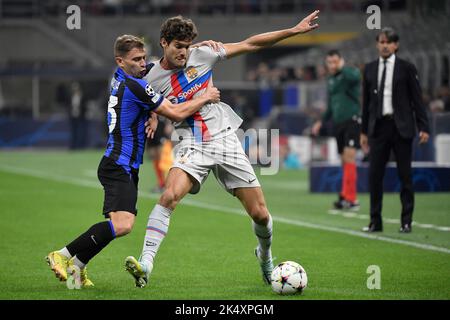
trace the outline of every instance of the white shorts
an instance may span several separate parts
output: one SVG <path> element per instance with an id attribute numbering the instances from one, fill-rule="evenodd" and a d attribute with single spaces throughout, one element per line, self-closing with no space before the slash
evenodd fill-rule
<path id="1" fill-rule="evenodd" d="M 175 146 L 175 160 L 172 168 L 180 168 L 194 178 L 194 185 L 190 191 L 191 195 L 199 192 L 201 186 L 207 178 L 211 170 L 212 171 L 220 185 L 229 192 L 234 195 L 234 189 L 238 188 L 257 187 L 261 186 L 236 134 L 232 133 L 222 138 L 202 143 L 186 142 L 182 142 Z"/>

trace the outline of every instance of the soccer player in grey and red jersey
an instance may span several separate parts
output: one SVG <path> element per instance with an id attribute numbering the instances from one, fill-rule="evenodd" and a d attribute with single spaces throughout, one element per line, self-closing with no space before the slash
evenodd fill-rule
<path id="1" fill-rule="evenodd" d="M 253 221 L 253 229 L 259 243 L 255 250 L 261 269 L 264 282 L 269 284 L 273 265 L 271 252 L 272 232 L 272 218 L 267 208 L 262 190 L 254 171 L 235 133 L 242 121 L 227 104 L 222 102 L 207 105 L 191 116 L 180 122 L 174 123 L 176 134 L 181 142 L 176 147 L 175 161 L 167 177 L 166 188 L 149 217 L 141 258 L 138 260 L 131 256 L 126 258 L 125 263 L 127 269 L 135 279 L 136 286 L 143 287 L 148 283 L 148 279 L 153 267 L 154 259 L 162 241 L 167 233 L 171 214 L 181 199 L 188 193 L 197 193 L 211 171 L 223 188 L 238 198 Z M 259 34 L 237 43 L 219 44 L 217 51 L 207 46 L 191 48 L 191 44 L 197 35 L 197 31 L 193 22 L 180 16 L 166 20 L 161 27 L 160 43 L 164 51 L 163 58 L 153 63 L 147 77 L 153 87 L 174 103 L 181 103 L 194 98 L 212 84 L 212 68 L 216 62 L 271 46 L 284 39 L 316 29 L 319 11 L 315 11 L 292 28 Z"/>

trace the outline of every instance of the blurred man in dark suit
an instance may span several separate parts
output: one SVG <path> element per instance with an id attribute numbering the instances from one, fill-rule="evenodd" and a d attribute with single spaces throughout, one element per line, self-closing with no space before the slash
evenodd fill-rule
<path id="1" fill-rule="evenodd" d="M 382 208 L 383 184 L 385 169 L 392 149 L 396 159 L 398 174 L 402 184 L 400 196 L 402 205 L 400 233 L 411 233 L 411 227 L 414 204 L 414 194 L 411 169 L 412 153 L 412 143 L 416 133 L 416 125 L 419 133 L 419 144 L 427 143 L 429 136 L 429 126 L 425 107 L 422 100 L 422 94 L 416 69 L 414 65 L 397 57 L 396 53 L 399 47 L 399 37 L 392 28 L 384 28 L 378 35 L 376 39 L 380 58 L 365 66 L 363 85 L 363 107 L 360 143 L 365 152 L 370 151 L 369 185 L 370 191 L 370 225 L 362 230 L 369 232 L 383 231 L 381 212 Z"/>

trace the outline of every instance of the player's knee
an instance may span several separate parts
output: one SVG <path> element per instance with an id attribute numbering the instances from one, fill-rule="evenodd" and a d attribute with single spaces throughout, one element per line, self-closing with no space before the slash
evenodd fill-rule
<path id="1" fill-rule="evenodd" d="M 123 236 L 130 233 L 131 232 L 133 227 L 133 223 L 120 223 L 116 230 L 116 235 L 119 236 Z"/>
<path id="2" fill-rule="evenodd" d="M 116 219 L 115 221 L 113 220 L 114 229 L 115 229 L 116 236 L 123 236 L 131 232 L 134 225 L 134 219 L 130 219 Z"/>
<path id="3" fill-rule="evenodd" d="M 356 149 L 354 148 L 346 147 L 342 155 L 342 159 L 344 163 L 355 163 L 356 159 Z"/>
<path id="4" fill-rule="evenodd" d="M 124 231 L 126 235 L 127 234 L 131 232 L 133 228 L 134 224 L 134 220 L 130 221 L 127 221 L 124 227 Z"/>
<path id="5" fill-rule="evenodd" d="M 250 215 L 255 223 L 261 225 L 266 225 L 269 223 L 270 217 L 269 213 L 265 204 L 266 203 L 259 203 L 250 208 Z"/>
<path id="6" fill-rule="evenodd" d="M 179 194 L 173 190 L 169 188 L 167 188 L 163 193 L 160 198 L 159 204 L 166 208 L 175 209 L 176 205 L 177 205 L 181 198 Z"/>

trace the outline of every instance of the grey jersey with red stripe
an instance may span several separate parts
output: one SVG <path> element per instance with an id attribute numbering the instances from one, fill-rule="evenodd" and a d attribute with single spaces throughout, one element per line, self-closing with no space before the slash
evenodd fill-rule
<path id="1" fill-rule="evenodd" d="M 162 94 L 173 103 L 182 103 L 202 94 L 210 82 L 212 82 L 212 68 L 217 61 L 226 59 L 226 55 L 223 48 L 217 52 L 206 46 L 190 49 L 189 55 L 186 65 L 183 69 L 166 70 L 162 68 L 159 61 L 153 62 L 149 67 L 151 68 L 145 78 L 152 86 L 154 90 Z M 217 139 L 236 131 L 242 123 L 242 119 L 234 112 L 230 106 L 222 102 L 204 105 L 198 112 L 182 121 L 174 123 L 176 133 L 184 139 L 193 140 L 197 142 L 207 141 Z"/>

